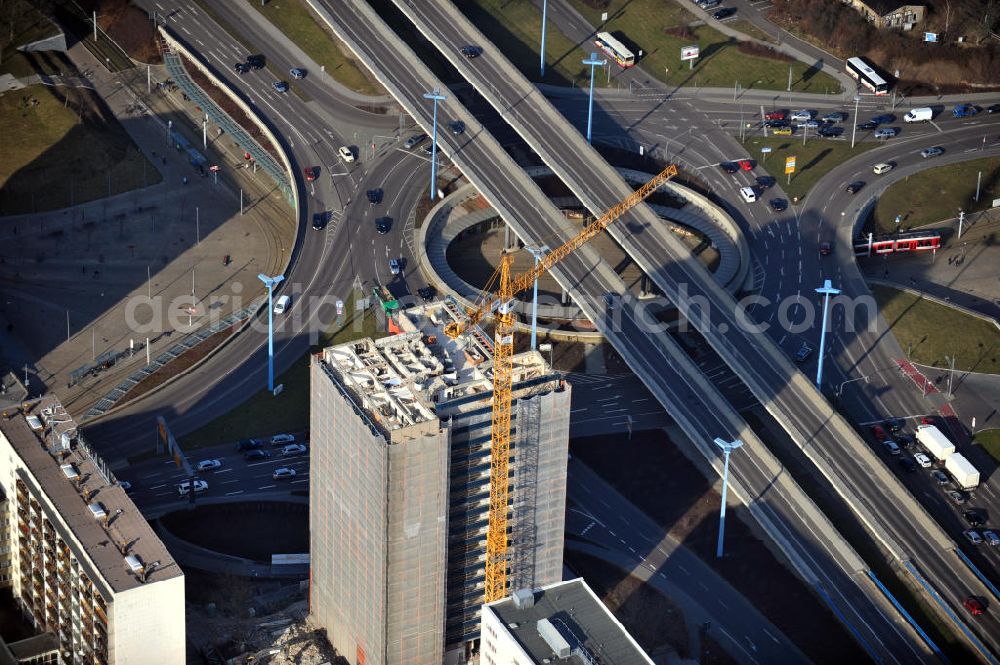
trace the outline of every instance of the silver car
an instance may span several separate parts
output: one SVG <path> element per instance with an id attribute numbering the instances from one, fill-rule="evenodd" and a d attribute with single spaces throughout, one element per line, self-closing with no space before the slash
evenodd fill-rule
<path id="1" fill-rule="evenodd" d="M 943 154 L 944 150 L 938 146 L 930 147 L 923 150 L 920 153 L 923 158 L 928 158 L 942 154 Z"/>

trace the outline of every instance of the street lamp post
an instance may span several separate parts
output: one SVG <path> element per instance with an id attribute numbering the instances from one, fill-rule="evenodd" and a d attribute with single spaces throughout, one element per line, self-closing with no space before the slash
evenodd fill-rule
<path id="1" fill-rule="evenodd" d="M 742 441 L 738 439 L 731 442 L 726 441 L 720 438 L 715 438 L 714 442 L 723 450 L 724 458 L 723 485 L 720 512 L 720 521 L 716 554 L 717 558 L 723 558 L 724 540 L 724 530 L 727 496 L 729 463 L 730 453 L 737 448 L 743 445 Z"/>
<path id="2" fill-rule="evenodd" d="M 592 114 L 593 100 L 594 78 L 595 67 L 603 66 L 608 62 L 605 60 L 598 60 L 596 52 L 591 52 L 590 57 L 582 61 L 582 64 L 589 66 L 591 69 L 589 95 L 587 128 L 586 138 L 589 145 L 591 143 L 592 133 Z"/>
<path id="3" fill-rule="evenodd" d="M 279 275 L 272 277 L 267 276 L 261 273 L 257 276 L 264 284 L 268 290 L 268 390 L 274 393 L 273 350 L 273 289 L 284 280 L 284 275 Z"/>
<path id="4" fill-rule="evenodd" d="M 858 112 L 860 97 L 859 95 L 855 95 L 854 98 L 855 104 L 854 119 L 852 131 L 852 137 L 851 148 L 853 149 L 855 145 L 856 132 L 857 128 Z"/>
<path id="5" fill-rule="evenodd" d="M 832 295 L 838 295 L 840 290 L 833 288 L 830 280 L 825 280 L 824 285 L 815 291 L 824 296 L 823 314 L 820 341 L 819 357 L 817 364 L 816 387 L 821 390 L 822 375 L 825 353 L 825 341 L 828 313 L 829 297 Z"/>
<path id="6" fill-rule="evenodd" d="M 432 163 L 430 187 L 430 199 L 434 200 L 436 193 L 436 162 L 437 110 L 438 102 L 448 98 L 444 95 L 443 96 L 437 88 L 433 92 L 422 95 L 428 99 L 433 100 L 433 118 L 432 141 Z"/>
<path id="7" fill-rule="evenodd" d="M 537 328 L 537 307 L 538 285 L 538 279 L 536 275 L 533 284 L 532 315 L 531 320 L 531 339 L 530 346 L 531 350 L 536 350 Z M 538 263 L 548 248 L 544 246 L 538 247 L 526 247 L 525 249 L 534 256 L 535 266 L 537 268 Z"/>
<path id="8" fill-rule="evenodd" d="M 541 34 L 540 57 L 540 76 L 544 78 L 545 72 L 546 37 L 547 13 L 547 0 L 543 0 L 542 15 Z"/>

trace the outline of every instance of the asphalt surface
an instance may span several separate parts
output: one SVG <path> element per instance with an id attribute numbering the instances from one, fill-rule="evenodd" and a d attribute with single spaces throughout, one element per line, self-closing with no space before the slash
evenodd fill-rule
<path id="1" fill-rule="evenodd" d="M 970 590 L 985 597 L 988 589 L 967 569 L 956 567 L 949 540 L 932 526 L 929 516 L 900 499 L 907 495 L 887 472 L 875 473 L 863 452 L 865 445 L 843 419 L 836 415 L 777 349 L 760 335 L 751 335 L 737 319 L 733 302 L 675 241 L 658 242 L 662 236 L 621 232 L 621 228 L 656 229 L 656 217 L 646 206 L 638 206 L 623 224 L 608 230 L 675 303 L 682 291 L 708 305 L 686 308 L 714 348 L 749 385 L 758 399 L 776 416 L 810 458 L 850 500 L 852 506 L 897 558 L 910 559 L 954 608 L 958 608 Z M 429 2 L 407 7 L 397 1 L 434 45 L 509 119 L 528 142 L 597 215 L 616 204 L 631 191 L 585 143 L 575 130 L 564 131 L 531 85 L 513 73 L 513 68 L 468 21 L 462 21 L 450 2 Z M 1000 624 L 993 617 L 973 624 L 980 637 L 997 650 Z M 484 56 L 466 60 L 457 52 L 465 43 L 485 46 Z M 845 440 L 853 443 L 853 453 L 843 454 Z M 373 53 L 382 66 L 390 59 Z M 914 529 L 916 523 L 927 527 Z"/>
<path id="2" fill-rule="evenodd" d="M 789 480 L 783 475 L 776 478 L 768 463 L 748 453 L 733 473 L 752 491 L 765 518 L 774 522 L 791 541 L 796 556 L 818 576 L 819 583 L 866 644 L 889 662 L 920 660 L 926 655 L 913 645 L 908 631 L 884 613 L 882 602 L 867 586 L 867 577 L 844 560 L 839 550 L 801 512 L 803 506 L 791 502 L 778 491 L 764 491 Z M 728 413 L 712 388 L 697 380 L 698 372 L 683 373 L 685 358 L 674 349 L 662 347 L 664 341 L 648 333 L 648 324 L 639 324 L 634 317 L 640 316 L 631 305 L 615 311 L 613 326 L 598 297 L 581 302 L 588 314 L 627 357 L 640 359 L 645 366 L 637 368 L 647 377 L 656 374 L 656 389 L 671 396 L 668 401 L 677 410 L 671 414 L 701 429 L 701 441 L 710 441 L 712 436 L 754 436 L 742 426 L 726 419 Z M 532 219 L 533 232 L 545 238 L 565 234 L 558 221 L 558 213 L 541 214 L 546 202 L 528 196 L 535 189 L 512 170 L 498 167 L 498 147 L 489 145 L 491 138 L 476 131 L 458 147 L 445 138 L 445 151 L 454 151 L 457 163 L 475 184 L 496 196 L 506 217 L 514 223 L 519 219 Z M 367 14 L 354 14 L 354 8 L 328 2 L 323 8 L 332 15 L 336 30 L 345 36 L 352 49 L 357 49 L 361 60 L 378 62 L 386 86 L 415 103 L 408 109 L 423 122 L 429 122 L 427 111 L 419 102 L 424 91 L 436 86 L 429 72 L 413 65 L 410 55 L 401 47 L 384 48 L 384 39 Z M 585 249 L 567 258 L 554 272 L 562 284 L 573 286 L 577 293 L 601 294 L 621 291 L 621 284 L 606 267 L 596 263 Z M 439 110 L 451 118 L 461 111 L 451 99 Z"/>
<path id="3" fill-rule="evenodd" d="M 263 117 L 273 123 L 277 135 L 285 138 L 296 173 L 308 166 L 319 166 L 319 177 L 311 184 L 297 178 L 302 212 L 299 218 L 299 233 L 290 270 L 275 295 L 292 294 L 291 311 L 275 318 L 274 359 L 276 377 L 305 353 L 318 334 L 336 320 L 335 300 L 348 298 L 357 279 L 368 293 L 377 279 L 397 292 L 415 291 L 423 282 L 409 289 L 407 271 L 395 279 L 389 272 L 388 258 L 401 258 L 412 265 L 412 253 L 404 241 L 407 218 L 429 179 L 429 161 L 422 153 L 399 150 L 394 141 L 378 145 L 372 161 L 356 150 L 357 161 L 346 165 L 336 152 L 341 145 L 351 145 L 351 139 L 333 132 L 334 125 L 294 92 L 279 94 L 272 89 L 273 78 L 267 69 L 238 75 L 231 65 L 246 58 L 247 49 L 191 4 L 170 14 L 166 25 L 260 110 Z M 164 415 L 177 435 L 193 430 L 237 405 L 267 385 L 266 341 L 267 311 L 262 309 L 253 325 L 192 372 L 142 400 L 122 407 L 85 427 L 105 457 L 114 460 L 146 450 L 151 443 L 156 415 Z M 267 44 L 270 66 L 282 69 L 296 65 L 273 41 L 275 56 L 252 20 L 240 24 L 253 38 Z M 357 120 L 358 109 L 349 101 L 327 101 L 327 113 L 346 113 Z M 375 231 L 374 218 L 387 215 L 395 221 L 385 236 Z M 311 229 L 313 213 L 326 213 L 330 221 L 322 232 Z M 368 189 L 383 189 L 382 201 L 373 207 L 364 195 Z M 301 83 L 312 95 L 323 81 L 310 82 L 308 75 Z M 388 131 L 383 125 L 370 131 Z"/>

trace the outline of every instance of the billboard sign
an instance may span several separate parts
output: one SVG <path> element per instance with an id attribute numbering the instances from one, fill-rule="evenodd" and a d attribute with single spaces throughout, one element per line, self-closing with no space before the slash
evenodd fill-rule
<path id="1" fill-rule="evenodd" d="M 796 156 L 791 156 L 786 158 L 785 169 L 785 174 L 790 174 L 795 172 L 796 162 Z"/>
<path id="2" fill-rule="evenodd" d="M 938 40 L 938 33 L 926 32 L 924 34 L 924 42 L 932 42 L 936 43 Z"/>
<path id="3" fill-rule="evenodd" d="M 681 55 L 680 57 L 682 61 L 692 60 L 699 57 L 699 45 L 690 45 L 681 47 Z"/>

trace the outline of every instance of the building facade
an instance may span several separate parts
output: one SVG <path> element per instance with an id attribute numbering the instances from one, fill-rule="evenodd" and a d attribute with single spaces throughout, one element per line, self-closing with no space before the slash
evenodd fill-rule
<path id="1" fill-rule="evenodd" d="M 653 661 L 581 578 L 534 588 L 520 589 L 506 598 L 484 605 L 482 615 L 480 665 L 540 665 L 552 663 L 599 663 L 603 665 L 653 665 Z"/>
<path id="2" fill-rule="evenodd" d="M 6 411 L 0 419 L 0 558 L 0 581 L 9 586 L 22 613 L 40 634 L 49 633 L 58 641 L 60 662 L 89 665 L 162 663 L 179 665 L 185 662 L 184 576 L 154 532 L 100 459 L 90 451 L 73 421 L 54 397 L 45 397 Z"/>
<path id="3" fill-rule="evenodd" d="M 883 0 L 844 0 L 845 4 L 849 5 L 877 27 L 883 29 L 901 29 L 908 30 L 925 20 L 926 6 L 903 1 Z"/>
<path id="4" fill-rule="evenodd" d="M 409 309 L 399 317 L 400 334 L 378 340 L 365 339 L 326 349 L 312 361 L 310 492 L 311 572 L 310 611 L 338 651 L 353 663 L 365 665 L 435 665 L 466 662 L 477 648 L 483 591 L 486 532 L 488 522 L 491 418 L 490 344 L 481 334 L 458 340 L 447 339 L 440 328 L 455 317 L 445 304 Z M 515 356 L 511 451 L 509 585 L 542 585 L 561 579 L 569 418 L 570 389 L 536 352 Z"/>

